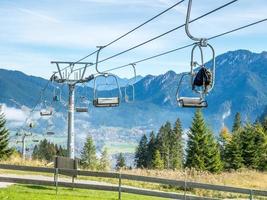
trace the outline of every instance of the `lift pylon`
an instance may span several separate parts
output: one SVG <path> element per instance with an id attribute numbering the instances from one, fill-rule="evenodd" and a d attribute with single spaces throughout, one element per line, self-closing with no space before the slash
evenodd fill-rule
<path id="1" fill-rule="evenodd" d="M 51 82 L 52 81 L 62 84 L 67 84 L 69 89 L 68 115 L 68 143 L 67 141 L 68 157 L 74 159 L 75 159 L 75 139 L 74 124 L 75 102 L 75 88 L 76 84 L 88 82 L 94 79 L 94 78 L 93 74 L 86 78 L 86 72 L 88 67 L 92 65 L 93 65 L 93 63 L 87 62 L 74 62 L 56 61 L 52 61 L 51 64 L 56 64 L 57 68 L 57 72 L 55 72 L 51 78 Z"/>

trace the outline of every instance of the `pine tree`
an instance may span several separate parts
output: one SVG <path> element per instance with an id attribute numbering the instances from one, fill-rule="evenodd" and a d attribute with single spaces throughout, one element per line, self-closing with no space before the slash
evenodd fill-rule
<path id="1" fill-rule="evenodd" d="M 170 138 L 170 164 L 171 169 L 181 169 L 183 165 L 183 150 L 182 127 L 180 119 L 177 119 L 173 130 L 171 133 Z"/>
<path id="2" fill-rule="evenodd" d="M 158 149 L 157 151 L 156 149 L 154 157 L 152 164 L 153 168 L 156 169 L 160 170 L 164 169 L 164 161 L 161 159 L 161 155 Z"/>
<path id="3" fill-rule="evenodd" d="M 57 151 L 57 156 L 61 156 L 66 157 L 68 152 L 67 153 L 67 149 L 64 148 L 60 145 Z"/>
<path id="4" fill-rule="evenodd" d="M 150 135 L 149 142 L 148 141 L 147 156 L 147 167 L 149 168 L 153 168 L 153 163 L 152 165 L 155 156 L 156 146 L 156 140 L 154 132 L 152 131 Z"/>
<path id="5" fill-rule="evenodd" d="M 266 115 L 262 121 L 262 125 L 264 129 L 265 132 L 267 132 L 267 117 Z"/>
<path id="6" fill-rule="evenodd" d="M 99 165 L 99 169 L 103 171 L 108 171 L 110 168 L 110 162 L 108 152 L 106 148 L 102 151 L 100 160 Z"/>
<path id="7" fill-rule="evenodd" d="M 186 167 L 193 168 L 200 170 L 208 170 L 212 172 L 217 172 L 221 170 L 221 166 L 219 150 L 218 146 L 211 131 L 208 129 L 206 125 L 200 109 L 198 109 L 195 114 L 188 136 L 189 137 L 187 145 L 187 150 Z"/>
<path id="8" fill-rule="evenodd" d="M 156 143 L 156 149 L 160 151 L 161 157 L 164 162 L 164 168 L 169 169 L 170 167 L 170 136 L 172 133 L 172 128 L 170 122 L 168 122 L 163 126 L 161 127 L 157 136 Z"/>
<path id="9" fill-rule="evenodd" d="M 206 133 L 207 129 L 204 120 L 200 111 L 201 110 L 197 110 L 193 119 L 192 125 L 189 132 L 188 137 L 187 150 L 186 167 L 193 168 L 195 168 L 199 170 L 205 170 L 205 161 L 204 148 L 206 148 Z"/>
<path id="10" fill-rule="evenodd" d="M 47 139 L 43 139 L 45 140 L 41 140 L 38 145 L 35 145 L 32 153 L 32 157 L 33 159 L 44 160 L 51 162 L 53 161 L 55 156 L 67 156 L 67 149 L 65 149 L 60 145 L 59 147 L 58 145 L 48 141 Z"/>
<path id="11" fill-rule="evenodd" d="M 222 146 L 224 147 L 228 144 L 229 144 L 232 138 L 232 136 L 229 131 L 227 127 L 223 127 L 220 132 L 219 137 L 220 135 L 220 139 L 219 140 Z"/>
<path id="12" fill-rule="evenodd" d="M 122 153 L 120 153 L 117 158 L 116 165 L 116 169 L 119 170 L 126 167 L 126 164 L 125 159 Z"/>
<path id="13" fill-rule="evenodd" d="M 87 169 L 95 169 L 97 167 L 97 163 L 96 150 L 93 140 L 91 136 L 88 136 L 84 145 L 83 149 L 81 153 L 81 166 Z"/>
<path id="14" fill-rule="evenodd" d="M 148 163 L 147 158 L 149 157 L 147 155 L 148 151 L 148 144 L 146 135 L 144 134 L 140 141 L 135 154 L 135 159 L 136 167 L 139 168 L 146 168 Z"/>
<path id="15" fill-rule="evenodd" d="M 219 142 L 221 157 L 224 167 L 226 167 L 227 169 L 225 158 L 226 160 L 226 146 L 230 143 L 232 139 L 232 135 L 230 134 L 228 129 L 227 127 L 223 127 L 221 131 L 220 130 L 219 138 Z"/>
<path id="16" fill-rule="evenodd" d="M 205 149 L 204 150 L 206 156 L 205 157 L 205 164 L 206 170 L 207 170 L 214 173 L 222 171 L 223 165 L 221 161 L 221 157 L 219 145 L 216 140 L 215 141 L 214 135 L 209 129 L 207 132 L 207 145 Z"/>
<path id="17" fill-rule="evenodd" d="M 243 166 L 242 148 L 242 146 L 240 140 L 240 134 L 241 130 L 239 131 L 235 131 L 232 136 L 232 138 L 229 144 L 226 145 L 225 150 L 225 168 L 228 169 L 232 169 L 236 170 L 242 168 Z"/>
<path id="18" fill-rule="evenodd" d="M 252 124 L 247 124 L 242 131 L 240 136 L 240 140 L 242 147 L 242 153 L 243 161 L 244 165 L 248 168 L 257 169 L 259 169 L 263 159 L 262 154 L 263 156 L 266 146 L 266 142 L 267 142 L 265 133 L 261 124 L 257 123 L 258 124 L 250 125 Z"/>
<path id="19" fill-rule="evenodd" d="M 14 149 L 9 148 L 9 132 L 7 128 L 5 126 L 6 122 L 4 114 L 0 114 L 0 160 L 7 159 L 12 154 L 13 150 Z"/>
<path id="20" fill-rule="evenodd" d="M 232 132 L 235 132 L 242 128 L 242 125 L 241 116 L 239 112 L 237 112 L 235 116 L 233 125 L 232 130 Z"/>
<path id="21" fill-rule="evenodd" d="M 39 146 L 35 145 L 33 150 L 32 157 L 32 158 L 36 160 L 39 159 L 38 154 L 38 147 Z"/>

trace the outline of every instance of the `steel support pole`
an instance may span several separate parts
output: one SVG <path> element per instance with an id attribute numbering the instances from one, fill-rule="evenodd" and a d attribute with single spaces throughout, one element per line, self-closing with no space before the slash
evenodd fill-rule
<path id="1" fill-rule="evenodd" d="M 25 141 L 26 137 L 25 133 L 22 138 L 22 157 L 24 161 L 26 157 L 26 147 L 25 149 L 26 146 Z"/>
<path id="2" fill-rule="evenodd" d="M 74 104 L 75 90 L 75 84 L 69 84 L 69 100 L 68 117 L 68 148 L 67 146 L 68 152 L 68 157 L 72 159 L 76 158 L 75 157 L 75 146 L 74 129 L 74 110 L 75 102 Z"/>

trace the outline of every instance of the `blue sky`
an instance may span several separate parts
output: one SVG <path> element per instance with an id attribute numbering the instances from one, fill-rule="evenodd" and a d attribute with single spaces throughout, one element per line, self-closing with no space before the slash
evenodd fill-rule
<path id="1" fill-rule="evenodd" d="M 13 69 L 19 70 L 29 74 L 48 78 L 56 68 L 49 62 L 53 60 L 61 60 L 74 61 L 95 50 L 95 46 L 102 45 L 107 43 L 165 9 L 169 6 L 177 2 L 177 0 L 37 0 L 0 0 L 0 68 Z M 240 0 L 235 4 L 192 24 L 191 28 L 193 33 L 198 36 L 208 37 L 233 28 L 267 17 L 267 0 Z M 105 58 L 184 23 L 186 11 L 187 0 L 179 6 L 117 43 L 104 50 L 100 57 Z M 222 38 L 211 41 L 218 55 L 230 50 L 247 49 L 256 52 L 267 50 L 267 22 Z M 183 28 L 156 41 L 100 65 L 101 70 L 111 68 L 125 64 L 190 43 L 184 32 Z M 141 75 L 152 74 L 162 74 L 169 70 L 180 72 L 189 70 L 190 48 L 172 54 L 139 64 L 136 71 Z M 205 0 L 199 1 L 195 0 L 192 9 L 192 19 L 227 2 L 227 0 Z M 132 76 L 132 70 L 126 68 L 115 72 L 122 76 L 127 77 Z M 91 62 L 96 61 L 94 56 L 85 60 Z"/>

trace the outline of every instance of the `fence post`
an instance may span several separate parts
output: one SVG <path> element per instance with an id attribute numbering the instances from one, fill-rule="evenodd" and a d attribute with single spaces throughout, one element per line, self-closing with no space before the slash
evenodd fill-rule
<path id="1" fill-rule="evenodd" d="M 56 189 L 56 196 L 58 193 L 58 177 L 59 171 L 58 173 L 58 168 L 56 168 L 55 171 L 55 177 L 54 175 Z"/>
<path id="2" fill-rule="evenodd" d="M 253 200 L 253 190 L 250 190 L 250 198 L 248 199 Z"/>
<path id="3" fill-rule="evenodd" d="M 118 199 L 121 200 L 121 172 L 119 172 L 119 194 Z"/>
<path id="4" fill-rule="evenodd" d="M 185 171 L 185 175 L 184 188 L 184 200 L 186 200 L 187 184 L 187 171 Z"/>

